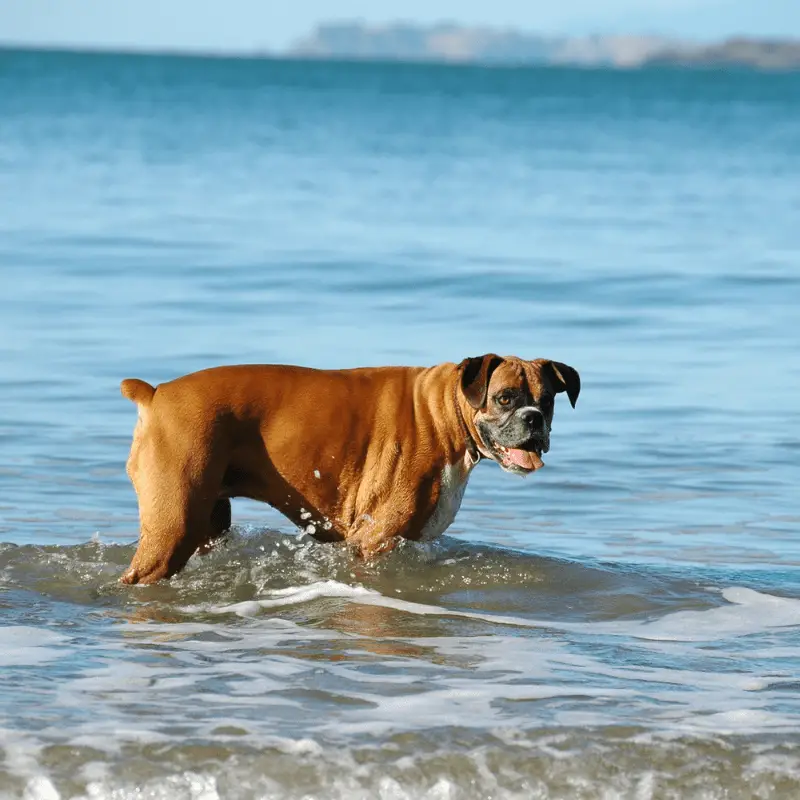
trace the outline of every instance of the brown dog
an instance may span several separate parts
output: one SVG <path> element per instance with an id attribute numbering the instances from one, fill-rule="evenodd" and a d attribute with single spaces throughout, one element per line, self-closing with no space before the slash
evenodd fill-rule
<path id="1" fill-rule="evenodd" d="M 137 403 L 139 412 L 127 469 L 139 499 L 141 531 L 137 552 L 121 581 L 131 584 L 150 583 L 177 573 L 198 548 L 204 548 L 231 527 L 230 497 L 247 497 L 268 503 L 322 541 L 347 541 L 367 557 L 392 549 L 400 537 L 416 540 L 439 536 L 455 518 L 470 472 L 482 457 L 498 462 L 507 471 L 526 475 L 542 466 L 541 454 L 548 451 L 555 394 L 566 391 L 573 408 L 580 392 L 579 374 L 567 365 L 546 360 L 529 361 L 489 354 L 429 368 L 391 367 L 328 371 L 288 366 L 259 365 L 220 367 L 190 374 L 155 388 L 137 378 L 122 381 L 121 394 Z"/>

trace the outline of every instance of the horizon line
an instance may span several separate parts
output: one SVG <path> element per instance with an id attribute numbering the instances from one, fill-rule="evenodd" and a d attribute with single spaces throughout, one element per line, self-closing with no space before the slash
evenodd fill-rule
<path id="1" fill-rule="evenodd" d="M 449 59 L 426 54 L 418 58 L 373 55 L 361 56 L 357 54 L 316 54 L 294 49 L 298 42 L 287 49 L 262 48 L 234 49 L 187 46 L 166 47 L 143 45 L 120 46 L 111 44 L 27 42 L 7 41 L 0 38 L 0 54 L 10 52 L 110 56 L 129 56 L 149 58 L 204 59 L 239 61 L 283 61 L 288 62 L 374 64 L 493 69 L 541 69 L 632 72 L 650 69 L 667 69 L 681 71 L 721 71 L 730 69 L 770 73 L 797 73 L 797 67 L 775 68 L 744 63 L 738 64 L 675 63 L 661 64 L 644 62 L 627 64 L 588 62 L 568 62 L 540 60 L 483 60 L 479 58 Z M 800 45 L 800 37 L 786 37 L 735 35 L 715 40 L 713 44 L 724 44 L 741 40 L 764 43 L 788 43 Z M 576 40 L 595 37 L 640 36 L 639 34 L 594 34 L 587 36 L 565 36 L 560 38 Z M 688 39 L 675 39 L 674 42 L 686 42 Z M 642 38 L 655 35 L 641 34 Z"/>

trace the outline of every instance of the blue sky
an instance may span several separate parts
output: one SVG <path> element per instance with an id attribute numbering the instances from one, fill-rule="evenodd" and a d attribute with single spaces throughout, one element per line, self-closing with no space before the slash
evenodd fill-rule
<path id="1" fill-rule="evenodd" d="M 279 49 L 305 34 L 320 20 L 359 18 L 378 23 L 401 18 L 430 23 L 444 19 L 471 24 L 487 24 L 553 33 L 656 33 L 696 38 L 719 38 L 735 34 L 800 37 L 800 0 L 556 0 L 344 0 L 0 0 L 0 41 L 22 43 L 80 45 L 133 48 L 238 50 Z"/>

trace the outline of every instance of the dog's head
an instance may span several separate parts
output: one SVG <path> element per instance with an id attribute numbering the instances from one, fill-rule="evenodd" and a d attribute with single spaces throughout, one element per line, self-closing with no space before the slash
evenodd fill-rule
<path id="1" fill-rule="evenodd" d="M 515 357 L 499 357 L 493 353 L 465 360 L 459 365 L 461 391 L 474 412 L 473 423 L 478 435 L 477 445 L 484 456 L 491 458 L 507 471 L 519 474 L 528 474 L 543 466 L 541 455 L 549 450 L 555 395 L 565 391 L 572 406 L 576 404 L 580 390 L 580 377 L 575 369 L 562 363 L 543 359 L 528 361 Z"/>

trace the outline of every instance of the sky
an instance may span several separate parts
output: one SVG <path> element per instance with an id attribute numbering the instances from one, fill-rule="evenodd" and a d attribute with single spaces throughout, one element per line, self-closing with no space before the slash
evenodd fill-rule
<path id="1" fill-rule="evenodd" d="M 446 20 L 462 23 L 512 27 L 551 34 L 622 33 L 653 33 L 694 39 L 715 39 L 733 35 L 800 37 L 800 0 L 556 0 L 333 0 L 0 0 L 0 42 L 136 49 L 243 51 L 283 49 L 310 31 L 318 22 L 339 19 L 360 19 L 377 23 L 401 19 L 424 23 Z"/>

